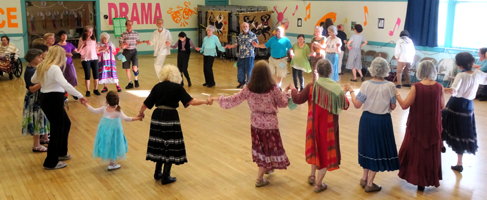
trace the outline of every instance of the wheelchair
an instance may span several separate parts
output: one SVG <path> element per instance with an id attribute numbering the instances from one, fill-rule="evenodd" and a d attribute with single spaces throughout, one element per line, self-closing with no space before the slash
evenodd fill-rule
<path id="1" fill-rule="evenodd" d="M 14 76 L 18 78 L 21 76 L 23 69 L 22 62 L 19 58 L 15 58 L 15 53 L 9 53 L 11 54 L 4 55 L 0 55 L 0 75 L 3 75 L 4 73 L 8 74 L 10 80 L 12 80 Z"/>

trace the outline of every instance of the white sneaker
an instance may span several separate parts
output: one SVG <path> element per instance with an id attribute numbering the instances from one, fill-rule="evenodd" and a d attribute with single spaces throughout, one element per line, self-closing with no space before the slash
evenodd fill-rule
<path id="1" fill-rule="evenodd" d="M 111 171 L 116 170 L 122 167 L 121 166 L 120 164 L 116 164 L 114 165 L 109 165 L 107 168 L 108 171 Z"/>

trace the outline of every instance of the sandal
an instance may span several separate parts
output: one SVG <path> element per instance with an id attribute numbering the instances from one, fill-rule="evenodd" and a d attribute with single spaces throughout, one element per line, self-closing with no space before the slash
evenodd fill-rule
<path id="1" fill-rule="evenodd" d="M 362 179 L 360 179 L 360 185 L 362 188 L 366 188 L 365 187 L 367 183 L 366 180 Z"/>
<path id="2" fill-rule="evenodd" d="M 308 181 L 309 185 L 314 185 L 315 183 L 315 176 L 314 175 L 310 175 L 308 178 Z"/>
<path id="3" fill-rule="evenodd" d="M 40 145 L 40 146 L 33 147 L 32 150 L 34 152 L 47 152 L 48 149 L 44 146 Z"/>
<path id="4" fill-rule="evenodd" d="M 315 193 L 318 193 L 323 191 L 327 189 L 327 185 L 323 183 L 320 183 L 322 184 L 316 186 L 314 190 Z"/>
<path id="5" fill-rule="evenodd" d="M 262 187 L 268 185 L 270 182 L 264 179 L 258 179 L 255 184 L 255 187 Z"/>
<path id="6" fill-rule="evenodd" d="M 107 92 L 108 90 L 108 88 L 106 87 L 102 87 L 104 88 L 100 91 L 103 93 Z M 95 93 L 96 93 L 96 92 L 95 91 Z"/>
<path id="7" fill-rule="evenodd" d="M 55 167 L 49 168 L 51 167 L 43 167 L 47 170 L 52 170 L 59 169 L 67 167 L 67 164 L 63 162 L 58 162 Z"/>
<path id="8" fill-rule="evenodd" d="M 350 79 L 350 81 L 355 82 L 357 82 L 357 79 Z"/>
<path id="9" fill-rule="evenodd" d="M 366 186 L 364 187 L 364 191 L 368 193 L 373 192 L 377 192 L 381 190 L 381 186 L 377 185 L 374 183 L 373 182 L 372 186 Z"/>

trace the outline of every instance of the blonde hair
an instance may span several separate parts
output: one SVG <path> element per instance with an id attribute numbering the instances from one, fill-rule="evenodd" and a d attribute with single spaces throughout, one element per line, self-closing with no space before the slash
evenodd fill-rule
<path id="1" fill-rule="evenodd" d="M 159 74 L 160 80 L 161 82 L 168 81 L 179 84 L 182 82 L 182 78 L 180 72 L 177 67 L 171 64 L 165 64 Z"/>
<path id="2" fill-rule="evenodd" d="M 56 65 L 60 67 L 65 65 L 66 59 L 66 53 L 64 49 L 60 46 L 56 45 L 49 47 L 49 49 L 46 56 L 42 62 L 37 66 L 37 70 L 36 70 L 38 81 L 43 82 L 46 73 L 50 68 L 52 65 Z"/>
<path id="3" fill-rule="evenodd" d="M 34 39 L 31 43 L 32 48 L 33 47 L 39 45 L 45 45 L 45 40 L 42 38 L 38 38 Z"/>
<path id="4" fill-rule="evenodd" d="M 43 35 L 43 39 L 46 40 L 48 39 L 46 38 L 53 36 L 51 37 L 55 37 L 55 34 L 53 33 L 46 33 Z"/>

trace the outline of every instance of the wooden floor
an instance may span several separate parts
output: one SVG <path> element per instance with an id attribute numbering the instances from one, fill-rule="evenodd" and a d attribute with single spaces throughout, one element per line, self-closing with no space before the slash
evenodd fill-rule
<path id="1" fill-rule="evenodd" d="M 90 112 L 77 102 L 70 100 L 68 113 L 72 122 L 69 140 L 69 152 L 73 158 L 66 162 L 70 165 L 64 169 L 48 171 L 41 168 L 46 153 L 35 153 L 31 152 L 32 136 L 21 136 L 21 123 L 23 101 L 25 90 L 23 78 L 11 80 L 4 76 L 0 78 L 0 175 L 0 199 L 325 199 L 466 199 L 487 199 L 487 190 L 483 181 L 487 180 L 486 132 L 487 128 L 487 103 L 475 101 L 475 105 L 479 150 L 476 156 L 468 155 L 464 157 L 464 170 L 462 174 L 453 172 L 449 166 L 456 163 L 456 155 L 449 149 L 442 155 L 443 179 L 439 188 L 427 188 L 424 193 L 418 193 L 415 187 L 398 178 L 397 171 L 377 174 L 376 183 L 383 186 L 383 191 L 372 194 L 365 193 L 358 183 L 363 171 L 357 161 L 357 146 L 358 122 L 362 110 L 351 108 L 340 115 L 340 137 L 343 160 L 339 170 L 328 172 L 325 179 L 329 189 L 317 195 L 306 182 L 310 169 L 304 159 L 304 146 L 307 106 L 301 105 L 295 110 L 281 109 L 278 115 L 284 147 L 292 164 L 287 170 L 279 170 L 270 176 L 271 185 L 261 188 L 254 188 L 257 168 L 251 159 L 249 109 L 245 103 L 231 110 L 223 110 L 217 105 L 179 108 L 189 162 L 183 165 L 173 167 L 172 174 L 177 177 L 177 182 L 170 185 L 162 185 L 152 179 L 154 163 L 145 160 L 145 156 L 150 120 L 146 119 L 141 122 L 124 122 L 125 133 L 129 144 L 129 151 L 125 160 L 120 161 L 122 168 L 116 171 L 107 172 L 105 163 L 92 157 L 93 142 L 100 116 Z M 216 59 L 214 67 L 216 82 L 216 88 L 203 87 L 202 59 L 200 55 L 192 54 L 189 71 L 193 81 L 193 87 L 187 89 L 192 96 L 198 98 L 205 98 L 204 93 L 216 95 L 237 93 L 236 70 L 233 61 Z M 151 88 L 156 82 L 151 56 L 141 56 L 140 88 L 120 93 L 122 108 L 126 114 L 134 116 Z M 404 134 L 408 111 L 394 110 L 392 114 L 397 145 L 399 150 Z M 90 104 L 97 106 L 104 105 L 104 95 L 88 97 Z M 124 87 L 127 80 L 124 73 L 119 72 L 120 81 Z M 176 55 L 171 55 L 165 63 L 176 63 Z M 77 62 L 78 77 L 83 78 L 79 60 Z M 350 78 L 350 74 L 344 74 L 341 83 L 346 83 Z M 76 88 L 84 94 L 84 83 Z M 289 75 L 285 80 L 286 85 L 292 82 Z M 404 96 L 409 89 L 400 89 Z M 150 116 L 153 111 L 148 111 L 145 116 Z M 361 83 L 352 83 L 356 88 Z M 311 80 L 307 74 L 306 81 Z"/>

